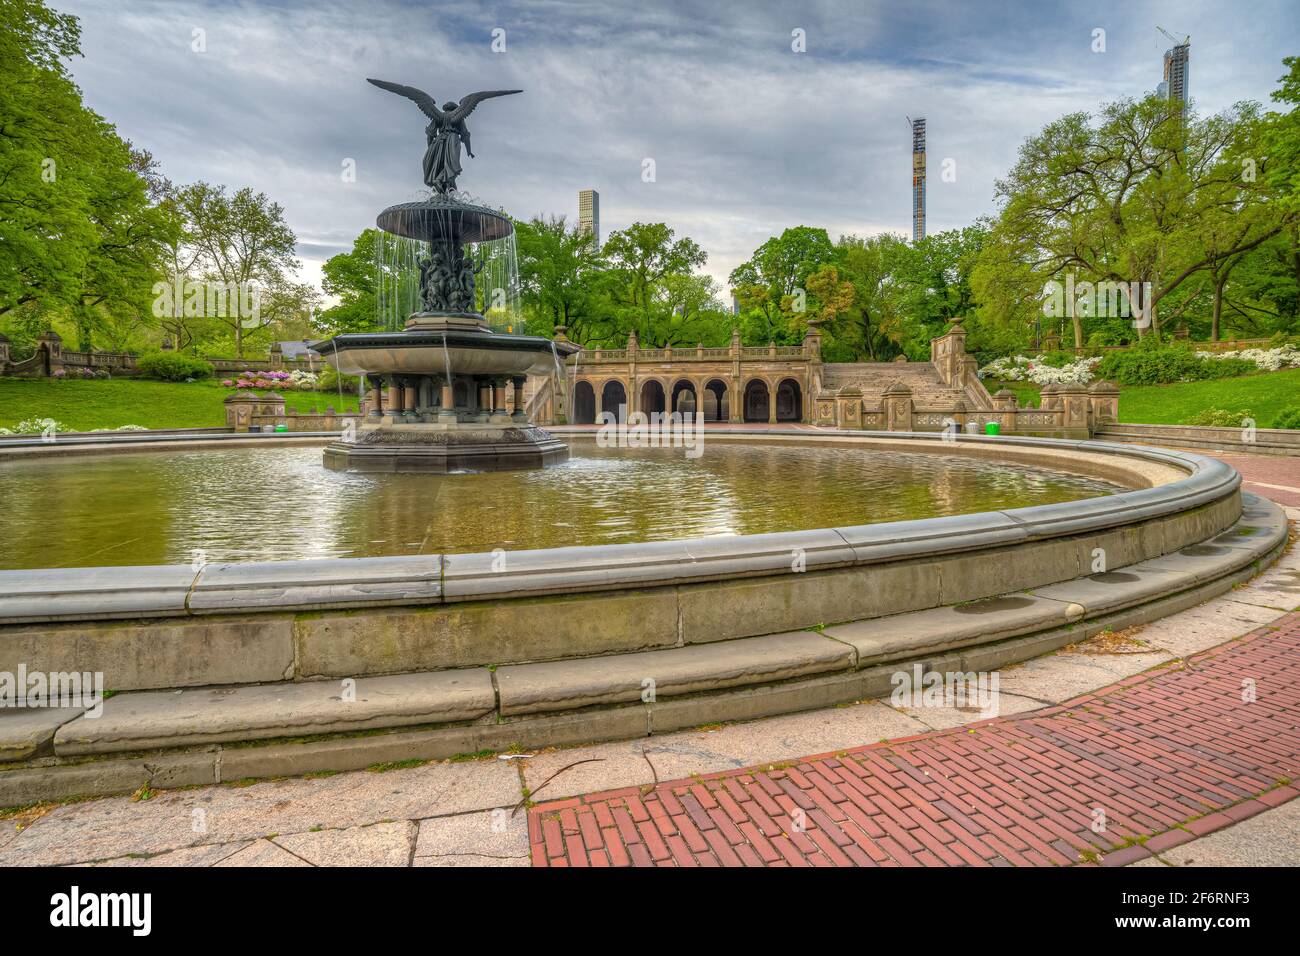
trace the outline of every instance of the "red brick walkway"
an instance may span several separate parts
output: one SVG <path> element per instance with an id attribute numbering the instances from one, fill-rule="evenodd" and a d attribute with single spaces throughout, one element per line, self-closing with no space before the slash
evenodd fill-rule
<path id="1" fill-rule="evenodd" d="M 806 759 L 794 764 L 752 768 L 542 804 L 530 811 L 529 830 L 533 864 L 545 866 L 1063 865 L 1081 863 L 1125 864 L 1223 827 L 1300 795 L 1295 779 L 1300 765 L 1300 613 L 1294 613 L 1235 641 L 1051 708 Z M 1245 681 L 1254 681 L 1255 702 L 1242 702 Z"/>

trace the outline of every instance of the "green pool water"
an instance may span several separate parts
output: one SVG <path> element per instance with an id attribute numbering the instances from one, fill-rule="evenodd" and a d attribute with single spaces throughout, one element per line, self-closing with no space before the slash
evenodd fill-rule
<path id="1" fill-rule="evenodd" d="M 590 441 L 574 441 L 569 462 L 542 470 L 451 475 L 359 475 L 325 470 L 319 447 L 241 448 L 14 460 L 0 464 L 0 568 L 24 568 L 192 563 L 197 550 L 209 562 L 297 559 L 527 549 L 755 533 L 892 521 L 1043 504 L 1098 496 L 1122 490 L 1103 481 L 1011 464 L 845 447 L 707 443 L 702 457 L 690 461 L 680 449 L 603 450 Z"/>

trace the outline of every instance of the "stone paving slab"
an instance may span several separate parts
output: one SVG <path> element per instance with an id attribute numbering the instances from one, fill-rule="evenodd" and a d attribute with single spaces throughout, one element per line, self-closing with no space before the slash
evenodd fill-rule
<path id="1" fill-rule="evenodd" d="M 1277 807 L 1262 812 L 1228 828 L 1162 851 L 1132 865 L 1140 867 L 1181 866 L 1257 866 L 1300 867 L 1300 800 L 1293 799 Z"/>
<path id="2" fill-rule="evenodd" d="M 272 842 L 313 866 L 344 867 L 349 866 L 376 866 L 405 867 L 410 863 L 417 827 L 412 821 L 400 821 L 375 824 L 344 829 L 326 829 L 280 835 L 272 838 Z"/>
<path id="3" fill-rule="evenodd" d="M 840 707 L 621 742 L 547 751 L 521 762 L 526 785 L 534 792 L 552 777 L 534 799 L 554 799 L 608 787 L 640 786 L 694 774 L 715 772 L 762 762 L 780 762 L 797 758 L 811 749 L 858 746 L 863 740 L 878 740 L 918 733 L 926 729 L 925 725 L 875 700 Z"/>
<path id="4" fill-rule="evenodd" d="M 526 810 L 503 807 L 484 812 L 455 815 L 420 821 L 412 862 L 415 866 L 438 867 L 482 866 L 529 866 Z"/>
<path id="5" fill-rule="evenodd" d="M 1208 834 L 1300 794 L 1300 718 L 1300 613 L 1225 644 L 1053 707 L 769 767 L 760 766 L 540 803 L 529 814 L 529 838 L 534 866 L 714 866 L 718 865 L 951 866 L 1130 864 L 1188 836 Z M 1101 670 L 1125 669 L 1135 665 L 1110 661 Z"/>
<path id="6" fill-rule="evenodd" d="M 0 865 L 52 865 L 114 858 L 134 853 L 150 854 L 201 844 L 231 842 L 274 834 L 305 832 L 316 826 L 342 829 L 385 820 L 405 820 L 512 805 L 520 799 L 519 777 L 515 769 L 497 760 L 442 762 L 381 773 L 363 771 L 322 777 L 275 780 L 244 786 L 217 786 L 164 792 L 148 800 L 114 798 L 60 806 L 33 823 L 0 849 Z"/>

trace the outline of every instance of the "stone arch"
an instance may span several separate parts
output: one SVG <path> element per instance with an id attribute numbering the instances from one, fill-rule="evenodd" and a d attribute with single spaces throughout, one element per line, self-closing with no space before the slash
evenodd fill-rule
<path id="1" fill-rule="evenodd" d="M 573 424 L 594 424 L 596 419 L 596 396 L 595 391 L 591 383 L 585 380 L 580 380 L 574 385 L 573 402 Z"/>
<path id="2" fill-rule="evenodd" d="M 746 422 L 769 422 L 772 386 L 763 378 L 757 377 L 749 380 L 745 385 L 743 391 L 742 420 Z"/>
<path id="3" fill-rule="evenodd" d="M 662 381 L 656 378 L 648 378 L 640 383 L 638 410 L 647 415 L 658 413 L 663 413 L 667 411 L 667 391 Z"/>
<path id="4" fill-rule="evenodd" d="M 726 378 L 722 376 L 707 377 L 700 392 L 702 400 L 700 410 L 704 412 L 705 421 L 725 422 L 729 420 L 731 398 L 729 394 L 729 388 Z"/>
<path id="5" fill-rule="evenodd" d="M 623 381 L 614 377 L 606 381 L 602 386 L 600 396 L 600 413 L 610 412 L 619 421 L 626 421 L 627 390 Z"/>
<path id="6" fill-rule="evenodd" d="M 693 415 L 700 410 L 699 395 L 699 388 L 695 382 L 686 378 L 680 378 L 673 384 L 671 393 L 670 410 L 685 415 Z"/>
<path id="7" fill-rule="evenodd" d="M 802 389 L 799 382 L 795 379 L 787 377 L 780 380 L 776 390 L 776 421 L 781 422 L 798 422 L 803 420 L 803 400 Z"/>

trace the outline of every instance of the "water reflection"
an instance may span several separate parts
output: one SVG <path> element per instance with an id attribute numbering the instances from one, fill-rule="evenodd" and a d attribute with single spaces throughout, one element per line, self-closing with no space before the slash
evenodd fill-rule
<path id="1" fill-rule="evenodd" d="M 266 560 L 523 549 L 761 532 L 896 520 L 1040 504 L 1097 496 L 1119 490 L 1105 482 L 1036 469 L 957 458 L 815 446 L 707 444 L 702 458 L 687 461 L 679 449 L 606 450 L 581 440 L 568 463 L 543 470 L 469 475 L 360 475 L 328 471 L 321 466 L 320 448 L 239 449 L 16 461 L 0 466 L 0 568 L 188 563 L 197 549 L 210 561 Z"/>

